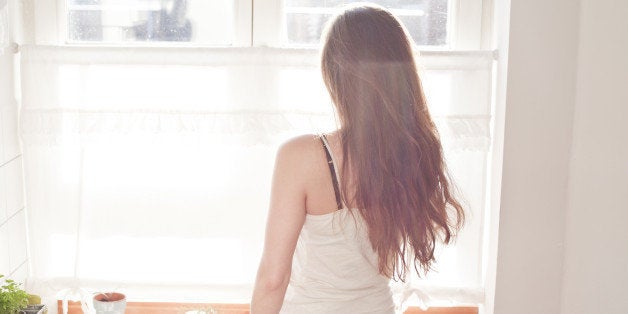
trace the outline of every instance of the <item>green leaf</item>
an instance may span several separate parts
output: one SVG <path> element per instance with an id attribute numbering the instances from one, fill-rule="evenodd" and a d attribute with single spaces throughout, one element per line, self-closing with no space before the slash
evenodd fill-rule
<path id="1" fill-rule="evenodd" d="M 25 308 L 28 304 L 28 294 L 24 290 L 20 289 L 20 284 L 10 279 L 6 279 L 3 284 L 0 288 L 0 314 L 10 314 L 17 313 L 21 309 Z M 0 279 L 6 277 L 0 274 Z"/>

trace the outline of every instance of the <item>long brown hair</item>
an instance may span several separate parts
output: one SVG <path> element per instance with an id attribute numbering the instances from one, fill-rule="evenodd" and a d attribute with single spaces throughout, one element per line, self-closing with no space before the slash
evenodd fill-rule
<path id="1" fill-rule="evenodd" d="M 438 133 L 429 113 L 414 59 L 410 39 L 401 23 L 390 13 L 381 7 L 370 5 L 361 5 L 346 9 L 328 24 L 323 38 L 324 44 L 321 63 L 323 78 L 336 108 L 340 124 L 339 132 L 343 155 L 342 176 L 347 179 L 349 173 L 354 181 L 342 180 L 341 193 L 345 202 L 356 207 L 368 226 L 369 239 L 379 258 L 379 273 L 404 281 L 411 263 L 419 275 L 428 271 L 435 259 L 434 253 L 436 242 L 450 243 L 464 222 L 463 208 L 454 196 L 452 183 L 448 175 Z"/>

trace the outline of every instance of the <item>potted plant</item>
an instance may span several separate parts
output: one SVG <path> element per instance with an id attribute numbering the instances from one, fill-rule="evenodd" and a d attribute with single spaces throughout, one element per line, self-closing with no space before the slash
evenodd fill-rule
<path id="1" fill-rule="evenodd" d="M 0 313 L 5 314 L 12 314 L 17 313 L 28 305 L 28 294 L 23 290 L 19 288 L 19 284 L 10 279 L 2 280 L 4 276 L 0 274 L 0 280 L 5 281 L 1 287 L 0 285 Z"/>
<path id="2" fill-rule="evenodd" d="M 38 304 L 28 305 L 30 300 L 41 300 L 36 296 L 28 295 L 25 291 L 19 288 L 20 284 L 10 279 L 3 280 L 4 276 L 0 273 L 0 281 L 4 281 L 0 289 L 0 314 L 40 314 L 45 313 L 47 309 L 45 305 Z"/>

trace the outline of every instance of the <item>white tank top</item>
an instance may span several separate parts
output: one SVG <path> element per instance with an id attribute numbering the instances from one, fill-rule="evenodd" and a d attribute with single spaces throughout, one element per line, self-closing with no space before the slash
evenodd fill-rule
<path id="1" fill-rule="evenodd" d="M 291 277 L 280 313 L 395 313 L 395 308 L 389 283 L 390 279 L 378 273 L 378 254 L 372 249 L 368 236 L 366 224 L 357 210 L 350 210 L 343 206 L 340 210 L 324 215 L 307 215 L 298 240 L 293 260 Z M 333 166 L 333 156 L 328 149 L 329 145 L 324 137 L 321 138 L 327 151 L 334 185 L 337 185 L 338 174 Z"/>

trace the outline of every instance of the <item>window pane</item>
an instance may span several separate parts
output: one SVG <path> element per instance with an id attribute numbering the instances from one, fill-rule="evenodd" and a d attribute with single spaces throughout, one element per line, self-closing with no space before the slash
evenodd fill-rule
<path id="1" fill-rule="evenodd" d="M 234 2 L 229 0 L 73 0 L 68 0 L 68 41 L 73 42 L 100 42 L 113 43 L 136 42 L 190 42 L 205 45 L 230 45 L 234 42 L 235 24 L 235 9 Z"/>
<path id="2" fill-rule="evenodd" d="M 375 0 L 370 1 L 385 7 L 393 12 L 402 22 L 408 30 L 416 44 L 420 46 L 444 46 L 448 44 L 448 32 L 447 28 L 448 16 L 448 0 Z M 287 45 L 318 45 L 325 22 L 343 5 L 362 1 L 340 0 L 286 0 L 284 10 L 286 25 Z"/>

